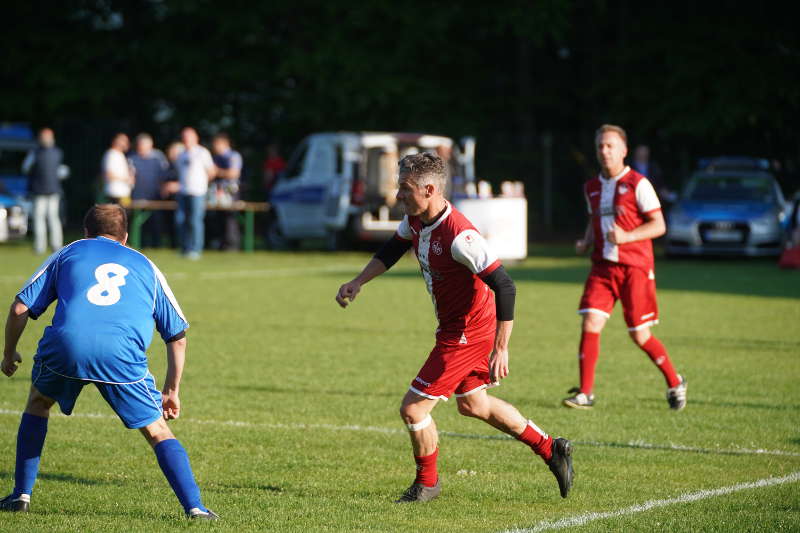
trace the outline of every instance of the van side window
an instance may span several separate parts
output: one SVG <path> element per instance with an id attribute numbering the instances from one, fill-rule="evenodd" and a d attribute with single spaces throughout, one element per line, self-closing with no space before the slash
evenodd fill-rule
<path id="1" fill-rule="evenodd" d="M 301 175 L 303 172 L 306 156 L 308 152 L 309 143 L 306 141 L 296 148 L 291 157 L 283 174 L 284 179 L 293 179 Z"/>
<path id="2" fill-rule="evenodd" d="M 335 174 L 340 176 L 343 172 L 344 166 L 343 149 L 341 144 L 337 144 L 335 147 Z"/>

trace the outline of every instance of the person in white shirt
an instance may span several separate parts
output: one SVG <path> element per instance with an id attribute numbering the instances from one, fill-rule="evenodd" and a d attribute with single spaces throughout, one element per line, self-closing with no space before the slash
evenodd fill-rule
<path id="1" fill-rule="evenodd" d="M 188 259 L 198 259 L 202 251 L 204 242 L 204 221 L 208 184 L 216 175 L 217 171 L 210 153 L 207 149 L 199 144 L 199 138 L 195 129 L 191 127 L 184 127 L 181 136 L 185 149 L 178 157 L 176 164 L 179 181 L 179 191 L 177 196 L 178 206 L 175 217 L 180 241 L 181 251 Z"/>
<path id="2" fill-rule="evenodd" d="M 128 201 L 135 181 L 134 172 L 129 164 L 125 154 L 129 149 L 130 145 L 128 136 L 123 133 L 117 133 L 113 138 L 110 147 L 105 153 L 102 160 L 102 174 L 104 182 L 104 192 L 111 203 L 124 203 Z"/>

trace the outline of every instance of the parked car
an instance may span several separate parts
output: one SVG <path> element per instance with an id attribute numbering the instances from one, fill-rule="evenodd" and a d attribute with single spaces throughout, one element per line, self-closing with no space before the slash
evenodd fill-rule
<path id="1" fill-rule="evenodd" d="M 718 163 L 712 162 L 692 176 L 686 184 L 680 198 L 669 213 L 667 226 L 666 251 L 668 255 L 734 255 L 757 256 L 780 255 L 785 237 L 782 225 L 785 214 L 785 201 L 779 185 L 772 174 L 747 163 L 747 157 L 734 162 L 732 157 Z"/>
<path id="2" fill-rule="evenodd" d="M 28 151 L 36 147 L 34 135 L 31 129 L 25 125 L 9 123 L 0 123 L 0 242 L 25 237 L 28 230 L 28 216 L 31 206 L 30 202 L 27 197 L 27 178 L 21 172 L 22 163 Z"/>
<path id="3" fill-rule="evenodd" d="M 466 138 L 459 144 L 449 137 L 423 134 L 368 132 L 313 133 L 301 142 L 290 157 L 286 168 L 271 192 L 272 218 L 267 229 L 267 244 L 274 248 L 284 248 L 304 239 L 325 239 L 329 248 L 334 249 L 354 243 L 386 240 L 394 233 L 403 216 L 402 207 L 396 204 L 397 160 L 407 154 L 430 151 L 438 153 L 450 161 L 451 178 L 448 187 L 450 193 L 456 196 L 464 190 L 467 183 L 474 181 L 474 139 Z"/>

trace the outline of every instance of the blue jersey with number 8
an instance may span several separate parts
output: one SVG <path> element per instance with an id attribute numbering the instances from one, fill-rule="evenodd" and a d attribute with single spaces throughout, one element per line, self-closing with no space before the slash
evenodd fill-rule
<path id="1" fill-rule="evenodd" d="M 52 324 L 45 329 L 35 358 L 52 371 L 65 377 L 109 383 L 129 383 L 141 380 L 148 374 L 146 350 L 152 339 L 154 325 L 165 341 L 184 331 L 189 326 L 163 275 L 148 258 L 116 241 L 103 237 L 75 241 L 52 255 L 18 293 L 17 298 L 29 308 L 29 317 L 36 319 L 53 301 L 58 300 Z"/>

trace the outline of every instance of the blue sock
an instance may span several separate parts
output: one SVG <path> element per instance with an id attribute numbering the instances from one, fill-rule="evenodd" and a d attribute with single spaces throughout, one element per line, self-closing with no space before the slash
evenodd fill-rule
<path id="1" fill-rule="evenodd" d="M 201 500 L 199 488 L 196 484 L 186 451 L 177 439 L 168 439 L 158 443 L 154 448 L 155 453 L 160 467 L 184 509 L 187 514 L 191 508 L 198 508 L 203 511 L 207 511 Z"/>
<path id="2" fill-rule="evenodd" d="M 16 459 L 14 499 L 23 494 L 31 495 L 38 472 L 41 454 L 47 432 L 48 418 L 23 413 L 18 432 L 17 439 Z"/>

